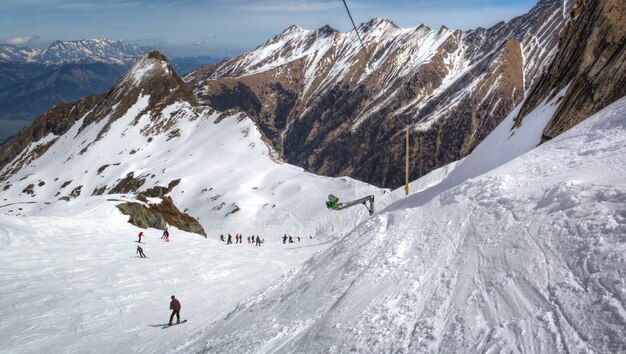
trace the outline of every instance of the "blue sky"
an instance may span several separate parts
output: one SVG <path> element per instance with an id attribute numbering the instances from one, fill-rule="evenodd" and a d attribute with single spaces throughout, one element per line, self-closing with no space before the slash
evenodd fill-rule
<path id="1" fill-rule="evenodd" d="M 255 47 L 294 23 L 310 30 L 327 24 L 343 32 L 352 28 L 341 0 L 161 0 L 0 0 L 0 42 L 35 47 L 44 47 L 56 39 L 104 38 L 129 40 L 155 45 L 170 55 L 198 55 L 231 56 Z M 535 0 L 347 0 L 357 25 L 374 17 L 386 18 L 403 27 L 411 27 L 423 23 L 435 29 L 443 25 L 451 28 L 466 29 L 491 26 L 500 21 L 505 21 L 526 12 L 535 4 Z"/>

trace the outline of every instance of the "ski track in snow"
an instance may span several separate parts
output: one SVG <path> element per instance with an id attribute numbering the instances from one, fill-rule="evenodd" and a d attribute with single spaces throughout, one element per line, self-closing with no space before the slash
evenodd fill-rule
<path id="1" fill-rule="evenodd" d="M 486 353 L 504 352 L 523 353 L 616 353 L 626 351 L 626 260 L 626 160 L 626 99 L 622 99 L 564 135 L 491 171 L 445 190 L 425 204 L 403 200 L 404 208 L 392 208 L 362 224 L 328 250 L 312 259 L 288 278 L 261 292 L 255 302 L 242 305 L 197 338 L 179 347 L 182 351 L 279 353 L 288 352 L 441 352 Z"/>

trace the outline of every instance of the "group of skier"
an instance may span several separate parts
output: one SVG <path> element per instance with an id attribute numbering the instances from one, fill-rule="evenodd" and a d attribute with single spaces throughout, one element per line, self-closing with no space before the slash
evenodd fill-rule
<path id="1" fill-rule="evenodd" d="M 294 243 L 294 241 L 293 236 L 285 234 L 284 234 L 282 238 L 283 244 L 290 243 Z M 297 242 L 299 242 L 301 241 L 301 237 L 300 236 L 296 236 Z M 310 234 L 308 239 L 312 239 L 313 238 Z"/>
<path id="2" fill-rule="evenodd" d="M 168 326 L 173 326 L 173 319 L 175 315 L 177 319 L 176 325 L 181 323 L 180 318 L 180 312 L 181 306 L 180 302 L 176 299 L 174 295 L 171 295 L 170 310 L 172 310 L 169 321 Z M 138 254 L 140 258 L 147 258 L 143 251 L 143 248 L 137 244 L 136 254 Z M 167 227 L 166 227 L 161 238 L 165 240 L 165 242 L 169 242 L 169 232 Z M 142 243 L 142 237 L 144 236 L 143 232 L 139 232 L 138 237 L 137 243 Z M 186 320 L 182 321 L 186 323 Z"/>
<path id="3" fill-rule="evenodd" d="M 264 243 L 264 239 L 259 236 L 261 235 L 253 235 L 247 237 L 247 243 L 250 244 L 254 244 L 257 246 L 261 246 L 262 243 Z M 233 244 L 232 238 L 232 234 L 228 234 L 227 238 L 225 240 L 224 234 L 220 234 L 220 241 L 224 242 L 228 245 L 229 244 Z M 239 234 L 235 234 L 235 244 L 239 243 L 243 244 L 243 235 Z"/>
<path id="4" fill-rule="evenodd" d="M 136 254 L 141 258 L 146 258 L 148 257 L 144 254 L 143 249 L 141 246 L 137 245 Z M 165 239 L 165 242 L 169 242 L 169 232 L 167 227 L 166 227 L 161 238 L 161 239 Z M 138 235 L 138 240 L 135 242 L 139 243 L 143 243 L 142 242 L 141 240 L 144 235 L 141 231 Z"/>

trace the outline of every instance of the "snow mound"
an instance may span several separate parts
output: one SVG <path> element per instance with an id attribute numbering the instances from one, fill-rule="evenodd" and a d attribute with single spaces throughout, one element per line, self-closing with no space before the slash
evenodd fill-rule
<path id="1" fill-rule="evenodd" d="M 253 301 L 243 302 L 223 319 L 176 349 L 183 351 L 220 352 L 452 352 L 475 353 L 493 352 L 556 353 L 579 352 L 616 353 L 626 350 L 626 187 L 626 97 L 561 136 L 487 173 L 468 180 L 440 193 L 425 203 L 412 198 L 365 222 L 325 252 L 308 260 L 300 270 L 254 296 Z"/>

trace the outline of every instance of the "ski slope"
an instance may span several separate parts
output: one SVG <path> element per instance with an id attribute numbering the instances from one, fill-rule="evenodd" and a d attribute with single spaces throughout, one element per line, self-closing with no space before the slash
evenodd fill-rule
<path id="1" fill-rule="evenodd" d="M 299 266 L 305 259 L 328 246 L 330 240 L 324 238 L 304 239 L 298 243 L 283 245 L 278 235 L 260 234 L 267 241 L 260 247 L 246 244 L 227 245 L 216 238 L 207 239 L 172 228 L 169 244 L 160 239 L 161 230 L 145 229 L 141 246 L 148 258 L 140 259 L 135 255 L 139 229 L 129 224 L 113 205 L 102 197 L 57 204 L 27 217 L 0 215 L 0 290 L 7 303 L 0 308 L 0 329 L 4 338 L 0 343 L 0 353 L 99 353 L 166 352 L 203 327 L 222 317 L 239 302 L 253 301 L 253 294 L 271 281 Z M 162 329 L 169 319 L 169 300 L 173 293 L 182 303 L 181 316 L 189 321 L 183 325 Z"/>
<path id="2" fill-rule="evenodd" d="M 561 136 L 515 159 L 509 148 L 509 162 L 421 201 L 418 193 L 394 205 L 361 225 L 326 251 L 308 260 L 299 271 L 280 280 L 256 295 L 254 302 L 242 302 L 226 316 L 177 349 L 184 352 L 281 353 L 299 352 L 332 353 L 358 352 L 529 353 L 617 353 L 626 351 L 626 238 L 626 97 Z M 538 131 L 529 124 L 528 131 L 501 129 L 486 144 L 498 140 L 507 145 L 516 133 L 531 139 Z M 530 144 L 520 144 L 517 153 L 523 153 Z M 454 170 L 443 179 L 454 178 Z M 457 167 L 471 160 L 471 155 Z M 546 110 L 549 103 L 537 109 Z"/>

